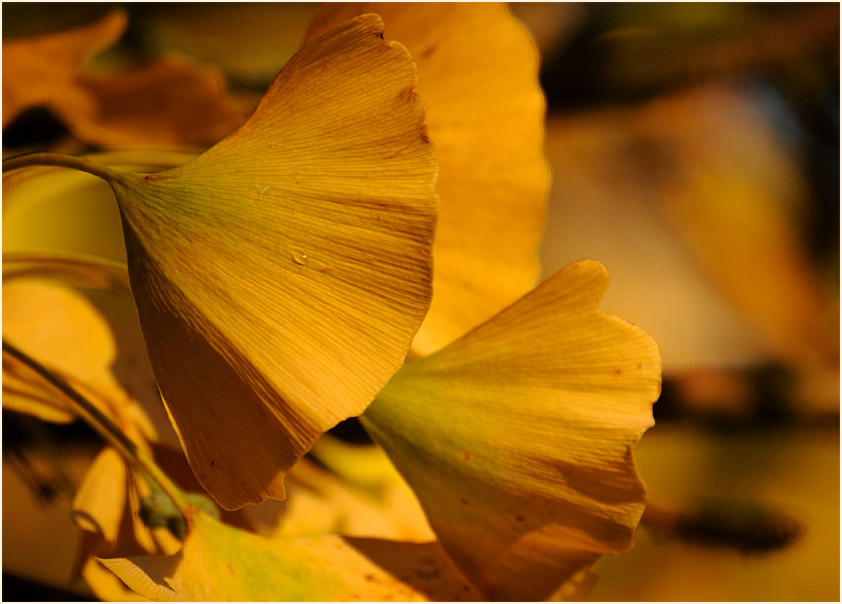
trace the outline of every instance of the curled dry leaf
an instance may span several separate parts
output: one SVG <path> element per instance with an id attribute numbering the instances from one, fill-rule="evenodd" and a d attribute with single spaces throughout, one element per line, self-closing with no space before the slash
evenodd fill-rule
<path id="1" fill-rule="evenodd" d="M 165 528 L 153 528 L 143 525 L 139 517 L 140 498 L 148 492 L 144 480 L 131 470 L 126 474 L 126 464 L 111 447 L 106 447 L 98 456 L 94 466 L 89 469 L 73 503 L 73 520 L 84 529 L 77 554 L 74 575 L 82 578 L 101 601 L 131 601 L 145 598 L 129 589 L 110 572 L 99 564 L 98 557 L 108 556 L 159 555 L 170 555 L 178 552 L 182 544 Z M 115 517 L 113 504 L 118 495 L 126 501 Z M 106 469 L 101 465 L 102 460 L 110 456 L 114 458 L 114 465 Z M 101 487 L 104 498 L 96 499 L 95 486 Z M 120 477 L 118 464 L 122 464 L 122 481 Z M 109 528 L 108 520 L 117 522 Z M 99 474 L 104 470 L 110 474 Z"/>
<path id="2" fill-rule="evenodd" d="M 459 568 L 486 597 L 507 600 L 545 599 L 602 555 L 628 551 L 647 498 L 634 464 L 631 450 L 645 430 L 653 424 L 651 408 L 660 391 L 660 353 L 654 340 L 640 329 L 600 310 L 597 305 L 607 287 L 608 273 L 598 262 L 586 261 L 570 265 L 504 311 L 439 352 L 403 367 L 360 419 L 414 489 L 442 546 Z"/>
<path id="3" fill-rule="evenodd" d="M 426 136 L 423 105 L 413 91 L 417 74 L 405 47 L 384 41 L 382 20 L 367 14 L 337 27 L 304 47 L 283 69 L 251 117 L 236 133 L 182 167 L 153 175 L 113 172 L 106 176 L 115 191 L 123 220 L 131 283 L 155 375 L 191 465 L 203 486 L 226 510 L 284 495 L 283 474 L 322 433 L 347 417 L 361 413 L 404 360 L 408 346 L 429 306 L 432 236 L 438 205 L 434 189 L 437 167 L 434 151 Z"/>
<path id="4" fill-rule="evenodd" d="M 538 80 L 539 55 L 528 33 L 502 3 L 325 3 L 319 10 L 306 37 L 310 40 L 341 20 L 367 11 L 381 14 L 389 37 L 406 45 L 418 65 L 418 91 L 426 104 L 429 133 L 439 155 L 440 173 L 437 188 L 442 203 L 434 246 L 435 267 L 431 308 L 411 346 L 414 354 L 424 356 L 444 346 L 487 319 L 531 289 L 539 277 L 538 250 L 550 177 L 543 153 L 545 102 Z"/>
<path id="5" fill-rule="evenodd" d="M 149 145 L 209 144 L 234 130 L 242 120 L 242 112 L 233 101 L 225 96 L 220 76 L 214 71 L 170 56 L 138 69 L 111 74 L 94 74 L 85 72 L 85 63 L 98 52 L 114 44 L 126 29 L 126 15 L 121 11 L 112 11 L 95 23 L 74 30 L 6 41 L 3 45 L 3 128 L 28 108 L 41 105 L 48 107 L 76 137 L 85 142 L 106 147 Z"/>
<path id="6" fill-rule="evenodd" d="M 126 502 L 128 477 L 126 464 L 117 451 L 111 447 L 106 447 L 101 450 L 88 470 L 74 497 L 73 506 L 74 522 L 86 531 L 100 533 L 106 542 L 112 544 L 116 542 Z"/>
<path id="7" fill-rule="evenodd" d="M 192 516 L 192 527 L 181 551 L 176 555 L 107 559 L 100 561 L 139 594 L 156 601 L 459 601 L 478 599 L 478 595 L 458 577 L 436 544 L 406 544 L 370 539 L 331 536 L 266 539 L 220 523 L 202 514 Z"/>

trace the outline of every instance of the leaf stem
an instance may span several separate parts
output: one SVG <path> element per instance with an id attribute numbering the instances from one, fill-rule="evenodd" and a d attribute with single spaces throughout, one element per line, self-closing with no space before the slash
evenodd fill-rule
<path id="1" fill-rule="evenodd" d="M 154 481 L 173 502 L 188 523 L 189 522 L 193 507 L 184 494 L 160 468 L 146 452 L 139 448 L 106 416 L 81 394 L 63 379 L 11 344 L 3 339 L 2 350 L 31 368 L 69 398 L 73 404 L 77 415 L 90 425 L 123 456 L 125 460 L 147 477 Z"/>
<path id="2" fill-rule="evenodd" d="M 43 252 L 15 251 L 2 253 L 3 278 L 7 279 L 34 274 L 42 274 L 50 270 L 81 276 L 86 279 L 92 284 L 102 283 L 103 279 L 110 289 L 115 282 L 125 286 L 129 283 L 128 269 L 126 263 L 99 255 L 71 252 L 58 251 Z"/>
<path id="3" fill-rule="evenodd" d="M 2 165 L 2 173 L 22 168 L 34 166 L 55 166 L 78 170 L 94 175 L 110 183 L 120 178 L 120 172 L 87 159 L 66 154 L 46 152 L 40 152 L 17 156 L 3 160 Z"/>

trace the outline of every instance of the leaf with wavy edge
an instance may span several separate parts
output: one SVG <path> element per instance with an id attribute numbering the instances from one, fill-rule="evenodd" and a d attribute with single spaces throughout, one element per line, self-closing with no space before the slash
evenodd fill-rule
<path id="1" fill-rule="evenodd" d="M 226 510 L 284 495 L 283 474 L 322 433 L 347 417 L 361 413 L 400 365 L 429 305 L 432 237 L 438 206 L 434 189 L 437 167 L 434 151 L 426 136 L 423 105 L 413 91 L 416 80 L 414 64 L 404 46 L 384 41 L 381 18 L 366 14 L 337 27 L 303 48 L 283 69 L 251 117 L 236 133 L 182 167 L 148 176 L 123 172 L 109 176 L 121 209 L 131 282 L 148 350 L 159 385 L 191 466 L 204 487 Z"/>
<path id="2" fill-rule="evenodd" d="M 439 154 L 440 174 L 437 189 L 442 202 L 434 246 L 433 298 L 430 310 L 414 340 L 412 353 L 420 357 L 439 349 L 509 305 L 536 285 L 540 272 L 538 250 L 551 174 L 543 154 L 545 103 L 538 79 L 539 54 L 527 30 L 509 12 L 504 3 L 326 3 L 321 6 L 308 32 L 308 40 L 346 18 L 365 12 L 376 12 L 384 18 L 387 36 L 406 45 L 418 65 L 418 89 L 427 107 L 427 121 L 431 139 Z"/>
<path id="3" fill-rule="evenodd" d="M 415 491 L 446 553 L 487 598 L 510 600 L 544 599 L 602 555 L 628 550 L 647 499 L 632 458 L 632 448 L 653 421 L 651 407 L 660 390 L 660 353 L 654 340 L 640 329 L 597 308 L 607 286 L 608 272 L 596 261 L 583 261 L 566 267 L 513 305 L 441 351 L 402 368 L 361 418 Z"/>

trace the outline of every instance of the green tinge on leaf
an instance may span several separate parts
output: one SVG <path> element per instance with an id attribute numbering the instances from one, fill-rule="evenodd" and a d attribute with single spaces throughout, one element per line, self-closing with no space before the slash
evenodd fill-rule
<path id="1" fill-rule="evenodd" d="M 152 482 L 152 493 L 142 498 L 140 504 L 139 516 L 146 526 L 152 528 L 167 528 L 178 540 L 183 540 L 187 532 L 187 524 L 182 514 L 170 498 Z M 218 520 L 220 516 L 219 509 L 208 497 L 200 493 L 186 493 L 185 497 L 191 504 L 204 513 L 213 518 Z"/>
<path id="2" fill-rule="evenodd" d="M 483 594 L 492 599 L 523 600 L 545 599 L 603 554 L 615 554 L 629 549 L 647 497 L 634 465 L 632 449 L 644 431 L 653 424 L 651 405 L 660 392 L 660 353 L 654 340 L 641 330 L 597 308 L 609 280 L 605 268 L 595 261 L 583 261 L 566 267 L 509 308 L 439 352 L 403 367 L 360 419 L 414 489 L 444 549 L 460 569 Z"/>
<path id="3" fill-rule="evenodd" d="M 192 517 L 190 530 L 181 552 L 171 556 L 148 556 L 99 560 L 137 593 L 156 601 L 456 601 L 478 599 L 478 594 L 460 579 L 436 544 L 415 544 L 333 536 L 268 539 L 222 524 L 198 512 Z"/>

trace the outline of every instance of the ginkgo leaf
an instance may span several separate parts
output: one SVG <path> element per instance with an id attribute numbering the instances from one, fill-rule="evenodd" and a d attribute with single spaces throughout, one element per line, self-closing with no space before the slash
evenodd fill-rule
<path id="1" fill-rule="evenodd" d="M 44 360 L 79 389 L 88 392 L 92 386 L 99 391 L 94 400 L 105 396 L 118 406 L 128 393 L 144 406 L 141 410 L 132 405 L 122 407 L 139 423 L 155 425 L 144 432 L 148 438 L 179 447 L 162 405 L 146 354 L 128 284 L 120 216 L 108 184 L 86 173 L 54 167 L 36 166 L 3 174 L 3 265 L 5 316 L 4 333 L 35 358 Z M 74 419 L 62 394 L 21 363 L 3 353 L 3 407 L 36 416 L 45 421 L 66 423 Z M 196 154 L 152 151 L 94 153 L 85 157 L 102 165 L 149 172 L 182 164 Z M 30 285 L 17 285 L 7 293 L 5 286 L 22 280 Z M 66 361 L 57 361 L 56 357 L 66 357 Z"/>
<path id="2" fill-rule="evenodd" d="M 91 589 L 100 601 L 107 602 L 148 601 L 148 599 L 131 590 L 117 577 L 101 564 L 95 556 L 84 557 L 79 569 L 78 574 Z M 96 538 L 87 533 L 82 539 L 92 540 Z"/>
<path id="3" fill-rule="evenodd" d="M 159 145 L 208 144 L 233 131 L 242 120 L 242 111 L 224 93 L 220 77 L 215 71 L 169 57 L 135 70 L 109 74 L 85 73 L 85 63 L 99 51 L 112 45 L 122 36 L 127 24 L 126 14 L 121 11 L 111 11 L 95 23 L 73 30 L 3 41 L 3 128 L 26 109 L 44 104 L 82 141 L 107 147 L 126 145 Z"/>
<path id="4" fill-rule="evenodd" d="M 632 449 L 644 431 L 653 424 L 651 405 L 659 394 L 661 365 L 657 343 L 642 330 L 597 308 L 608 282 L 607 271 L 596 261 L 583 261 L 566 267 L 510 307 L 436 354 L 403 367 L 361 418 L 415 491 L 442 546 L 454 562 L 482 593 L 492 599 L 529 600 L 544 599 L 601 555 L 627 551 L 645 505 L 646 493 L 633 464 Z"/>
<path id="5" fill-rule="evenodd" d="M 102 563 L 134 590 L 149 599 L 159 601 L 447 601 L 476 600 L 478 595 L 460 579 L 436 544 L 406 544 L 386 541 L 329 536 L 268 539 L 222 524 L 202 514 L 192 516 L 192 527 L 180 552 L 171 556 L 146 556 L 131 558 L 102 559 Z"/>
<path id="6" fill-rule="evenodd" d="M 308 40 L 346 18 L 364 12 L 377 12 L 384 18 L 387 36 L 406 45 L 418 65 L 418 91 L 426 104 L 429 133 L 439 155 L 440 172 L 437 190 L 442 201 L 434 246 L 433 302 L 412 347 L 414 355 L 425 355 L 444 346 L 487 319 L 531 289 L 539 277 L 538 248 L 550 178 L 543 152 L 545 102 L 538 80 L 539 55 L 526 29 L 510 15 L 504 3 L 325 3 L 319 10 L 308 32 Z"/>
<path id="7" fill-rule="evenodd" d="M 132 287 L 151 361 L 164 398 L 191 465 L 203 486 L 226 510 L 284 494 L 283 474 L 320 434 L 347 417 L 361 413 L 404 360 L 407 349 L 429 305 L 432 236 L 438 205 L 434 190 L 437 167 L 435 153 L 426 136 L 423 106 L 413 91 L 416 70 L 405 47 L 384 41 L 382 20 L 375 15 L 365 15 L 341 25 L 303 48 L 283 69 L 251 117 L 236 133 L 182 167 L 151 175 L 110 171 L 105 176 L 115 191 L 122 215 Z"/>

